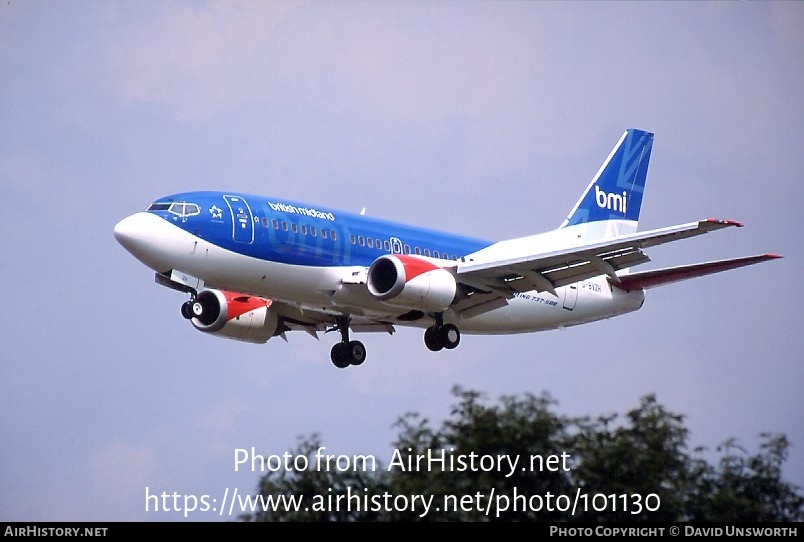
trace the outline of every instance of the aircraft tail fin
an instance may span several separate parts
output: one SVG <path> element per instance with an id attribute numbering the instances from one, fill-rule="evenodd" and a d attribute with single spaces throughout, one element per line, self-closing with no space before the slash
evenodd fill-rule
<path id="1" fill-rule="evenodd" d="M 642 201 L 654 134 L 636 129 L 628 129 L 623 134 L 563 223 L 560 228 L 579 228 L 579 236 L 587 241 L 609 239 L 636 232 Z"/>

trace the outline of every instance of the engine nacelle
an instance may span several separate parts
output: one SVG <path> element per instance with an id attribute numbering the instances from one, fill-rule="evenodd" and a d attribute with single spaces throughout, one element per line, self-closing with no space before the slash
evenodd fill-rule
<path id="1" fill-rule="evenodd" d="M 376 259 L 369 268 L 367 279 L 367 288 L 374 297 L 394 306 L 413 309 L 442 311 L 448 308 L 456 297 L 457 284 L 452 273 L 428 260 L 416 256 L 396 254 L 382 256 Z"/>
<path id="2" fill-rule="evenodd" d="M 278 324 L 278 318 L 275 312 L 271 308 L 272 301 L 267 299 L 223 290 L 208 289 L 199 292 L 191 306 L 192 314 L 191 322 L 194 327 L 201 331 L 237 340 L 254 343 L 264 343 L 277 332 Z"/>

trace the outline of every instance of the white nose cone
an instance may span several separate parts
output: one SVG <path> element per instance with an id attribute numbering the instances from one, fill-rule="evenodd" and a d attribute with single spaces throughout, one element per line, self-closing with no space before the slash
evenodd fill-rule
<path id="1" fill-rule="evenodd" d="M 183 233 L 179 228 L 165 220 L 151 213 L 140 212 L 123 219 L 114 226 L 114 235 L 118 242 L 129 252 L 144 264 L 159 272 L 167 271 L 173 267 L 171 260 L 171 248 L 175 243 L 177 235 Z"/>
<path id="2" fill-rule="evenodd" d="M 116 224 L 114 228 L 114 233 L 115 237 L 120 244 L 135 256 L 139 258 L 141 254 L 146 254 L 151 243 L 155 240 L 154 232 L 156 225 L 152 219 L 163 222 L 163 220 L 147 213 L 140 212 L 123 219 Z"/>
<path id="3" fill-rule="evenodd" d="M 137 215 L 132 215 L 118 222 L 114 228 L 114 235 L 118 242 L 125 248 L 130 251 L 137 239 L 139 230 L 138 225 L 140 221 Z"/>

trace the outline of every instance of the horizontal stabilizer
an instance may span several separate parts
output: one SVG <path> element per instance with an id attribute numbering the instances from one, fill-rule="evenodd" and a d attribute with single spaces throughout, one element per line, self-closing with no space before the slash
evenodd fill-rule
<path id="1" fill-rule="evenodd" d="M 624 290 L 645 289 L 720 272 L 766 261 L 782 257 L 775 254 L 765 254 L 763 255 L 716 261 L 636 273 L 619 276 L 619 282 L 609 281 L 615 286 Z"/>

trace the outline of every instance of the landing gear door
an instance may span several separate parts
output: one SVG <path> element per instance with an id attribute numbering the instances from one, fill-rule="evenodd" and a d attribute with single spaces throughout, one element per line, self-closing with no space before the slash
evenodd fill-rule
<path id="1" fill-rule="evenodd" d="M 250 207 L 245 199 L 239 196 L 224 195 L 224 199 L 229 208 L 232 217 L 233 231 L 233 240 L 240 243 L 249 244 L 253 243 L 254 237 L 254 222 L 252 213 Z"/>

